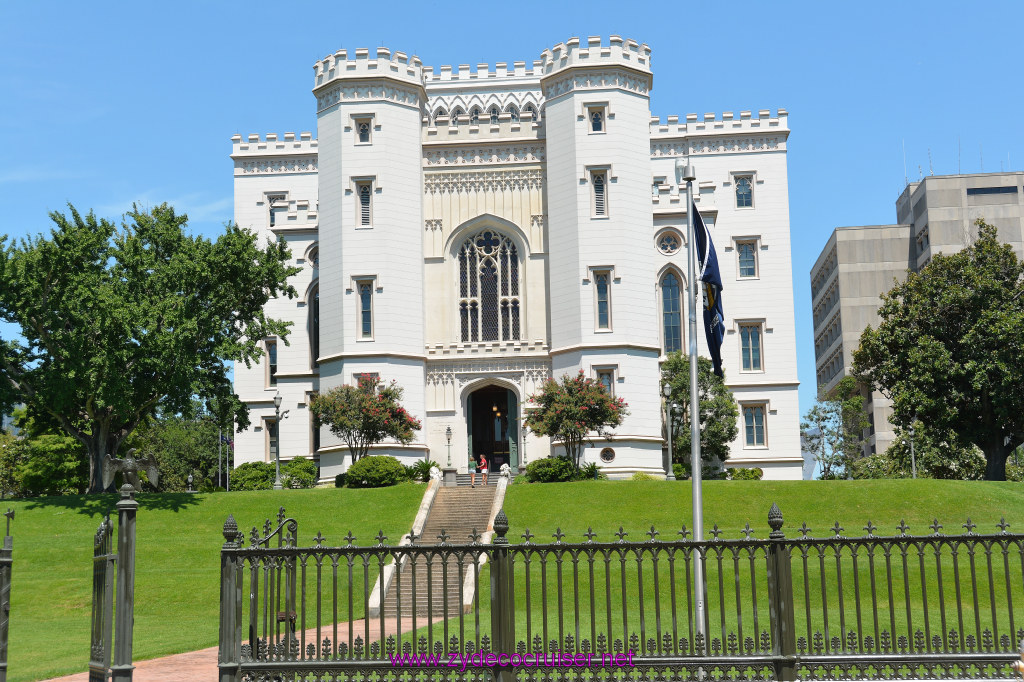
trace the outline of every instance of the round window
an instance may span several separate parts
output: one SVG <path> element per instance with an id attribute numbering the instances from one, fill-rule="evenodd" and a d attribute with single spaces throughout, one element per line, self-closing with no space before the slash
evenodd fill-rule
<path id="1" fill-rule="evenodd" d="M 611 448 L 603 448 L 600 453 L 600 458 L 603 462 L 608 463 L 612 462 L 615 458 L 615 451 Z"/>
<path id="2" fill-rule="evenodd" d="M 658 250 L 665 255 L 671 255 L 677 253 L 681 247 L 682 242 L 681 236 L 674 230 L 666 230 L 658 235 L 656 242 Z"/>

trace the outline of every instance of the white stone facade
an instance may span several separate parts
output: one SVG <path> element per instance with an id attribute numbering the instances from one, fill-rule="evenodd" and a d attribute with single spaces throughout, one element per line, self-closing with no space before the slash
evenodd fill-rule
<path id="1" fill-rule="evenodd" d="M 522 404 L 548 377 L 580 371 L 608 381 L 629 406 L 629 415 L 610 441 L 596 438 L 585 459 L 601 462 L 611 476 L 662 472 L 663 425 L 658 373 L 667 343 L 687 342 L 685 306 L 679 318 L 683 338 L 666 340 L 662 277 L 672 271 L 685 290 L 685 187 L 675 178 L 675 159 L 688 157 L 698 176 L 697 206 L 711 228 L 722 270 L 727 330 L 723 352 L 727 381 L 742 406 L 760 410 L 749 445 L 743 415 L 728 465 L 763 467 L 766 478 L 801 478 L 786 157 L 787 112 L 650 118 L 651 52 L 647 46 L 613 36 L 609 41 L 572 39 L 543 52 L 538 62 L 432 68 L 398 51 L 339 51 L 314 65 L 319 134 L 233 137 L 236 221 L 242 226 L 288 243 L 301 272 L 292 279 L 300 298 L 271 301 L 267 314 L 295 322 L 287 344 L 276 343 L 276 365 L 236 366 L 236 391 L 251 407 L 253 427 L 236 435 L 236 462 L 273 459 L 274 394 L 282 395 L 281 457 L 318 455 L 324 481 L 347 467 L 347 449 L 326 430 L 311 432 L 307 396 L 374 373 L 405 388 L 405 407 L 424 424 L 411 445 L 382 444 L 374 449 L 410 461 L 424 456 L 466 471 L 471 449 L 518 465 L 552 453 L 549 440 L 521 432 Z"/>

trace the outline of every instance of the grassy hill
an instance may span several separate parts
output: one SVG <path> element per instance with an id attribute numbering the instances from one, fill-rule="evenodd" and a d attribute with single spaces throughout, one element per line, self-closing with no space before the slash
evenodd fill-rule
<path id="1" fill-rule="evenodd" d="M 175 494 L 139 495 L 135 646 L 136 660 L 212 646 L 217 642 L 219 553 L 223 521 L 232 512 L 244 531 L 275 515 L 281 504 L 298 522 L 300 544 L 310 544 L 320 530 L 331 544 L 339 544 L 350 529 L 357 538 L 356 544 L 372 544 L 379 528 L 394 542 L 410 528 L 424 487 L 408 484 L 381 490 L 330 489 L 202 495 Z M 705 484 L 705 527 L 718 523 L 725 537 L 741 537 L 740 530 L 748 521 L 759 538 L 768 534 L 767 512 L 772 502 L 778 503 L 785 517 L 784 531 L 791 536 L 804 521 L 818 537 L 832 535 L 828 530 L 837 520 L 848 535 L 860 535 L 869 520 L 879 527 L 878 534 L 892 534 L 902 518 L 914 532 L 925 533 L 935 517 L 948 533 L 957 533 L 968 516 L 979 525 L 978 532 L 993 532 L 1001 516 L 1012 524 L 1011 532 L 1024 530 L 1024 486 L 1018 483 L 919 481 L 757 482 L 709 482 Z M 18 515 L 12 525 L 14 545 L 9 680 L 37 680 L 85 669 L 88 657 L 92 537 L 103 515 L 113 510 L 116 496 L 77 496 L 8 502 Z M 689 484 L 651 481 L 516 485 L 509 488 L 505 508 L 510 520 L 510 541 L 517 542 L 527 526 L 542 543 L 560 526 L 569 542 L 581 540 L 589 525 L 605 541 L 622 525 L 631 539 L 643 539 L 652 524 L 668 539 L 684 524 L 691 528 Z"/>

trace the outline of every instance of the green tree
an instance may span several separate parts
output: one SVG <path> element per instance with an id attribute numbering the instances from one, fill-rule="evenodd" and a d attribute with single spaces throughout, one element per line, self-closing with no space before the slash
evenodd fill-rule
<path id="1" fill-rule="evenodd" d="M 819 398 L 814 405 L 804 416 L 800 426 L 806 449 L 813 454 L 819 468 L 819 478 L 825 480 L 842 479 L 852 475 L 852 467 L 855 461 L 862 456 L 863 431 L 870 425 L 864 410 L 864 400 L 857 380 L 850 375 L 840 380 L 830 394 Z"/>
<path id="2" fill-rule="evenodd" d="M 984 478 L 986 462 L 983 453 L 973 444 L 962 442 L 954 432 L 938 433 L 919 421 L 914 423 L 913 435 L 914 455 L 918 478 L 964 480 L 980 480 Z M 886 451 L 857 461 L 853 474 L 853 478 L 911 478 L 913 470 L 911 452 L 911 436 L 909 430 L 897 427 L 894 440 Z"/>
<path id="3" fill-rule="evenodd" d="M 289 249 L 281 242 L 258 247 L 256 235 L 230 224 L 215 241 L 185 234 L 186 219 L 164 203 L 147 212 L 134 207 L 119 229 L 111 222 L 70 208 L 70 217 L 55 211 L 49 215 L 56 225 L 48 237 L 41 235 L 10 244 L 0 237 L 0 320 L 19 325 L 24 341 L 0 341 L 0 382 L 27 404 L 32 415 L 46 418 L 83 444 L 89 454 L 89 492 L 102 490 L 102 464 L 159 405 L 171 412 L 184 411 L 195 397 L 228 399 L 233 394 L 225 361 L 251 362 L 262 355 L 261 340 L 270 335 L 285 339 L 290 324 L 266 317 L 263 306 L 273 297 L 296 295 L 286 278 L 299 270 L 288 266 Z M 244 429 L 249 422 L 243 409 L 238 426 Z"/>
<path id="4" fill-rule="evenodd" d="M 724 462 L 728 459 L 731 443 L 738 434 L 738 406 L 731 392 L 724 383 L 724 377 L 718 377 L 713 371 L 712 361 L 698 356 L 697 375 L 702 478 L 713 479 L 725 478 Z M 682 475 L 688 478 L 691 474 L 690 379 L 690 358 L 678 351 L 669 353 L 662 367 L 662 384 L 670 387 L 669 403 L 679 406 L 672 411 L 673 463 L 679 464 Z"/>
<path id="5" fill-rule="evenodd" d="M 213 418 L 201 412 L 182 415 L 161 413 L 145 421 L 127 440 L 128 446 L 155 457 L 160 475 L 158 490 L 162 492 L 183 492 L 188 490 L 188 475 L 193 475 L 193 485 L 197 487 L 204 484 L 215 485 L 218 465 L 218 427 Z"/>
<path id="6" fill-rule="evenodd" d="M 939 432 L 954 431 L 962 441 L 976 444 L 986 456 L 986 480 L 1006 480 L 1006 459 L 1024 440 L 1024 317 L 1024 266 L 1009 245 L 999 242 L 996 228 L 979 219 L 977 241 L 954 255 L 937 254 L 920 273 L 908 273 L 907 279 L 882 296 L 878 329 L 867 327 L 861 337 L 860 346 L 854 353 L 854 371 L 893 399 L 893 423 L 906 427 L 915 417 Z"/>
<path id="7" fill-rule="evenodd" d="M 360 379 L 358 386 L 343 385 L 312 397 L 309 409 L 314 416 L 316 428 L 325 423 L 335 436 L 345 441 L 350 451 L 352 465 L 365 455 L 371 446 L 390 438 L 404 445 L 411 442 L 415 431 L 421 429 L 421 422 L 410 415 L 401 405 L 404 390 L 395 382 L 385 385 L 377 377 L 365 377 Z"/>
<path id="8" fill-rule="evenodd" d="M 549 437 L 562 443 L 567 456 L 579 470 L 584 444 L 590 441 L 590 434 L 595 433 L 606 438 L 609 434 L 608 429 L 619 425 L 628 413 L 625 400 L 612 397 L 600 382 L 585 376 L 581 369 L 576 375 L 564 374 L 560 380 L 548 379 L 538 393 L 529 397 L 529 402 L 536 406 L 526 411 L 525 426 L 535 434 Z"/>

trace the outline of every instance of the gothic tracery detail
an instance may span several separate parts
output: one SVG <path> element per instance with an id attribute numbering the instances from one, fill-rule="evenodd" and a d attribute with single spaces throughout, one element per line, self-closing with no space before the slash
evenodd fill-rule
<path id="1" fill-rule="evenodd" d="M 521 334 L 521 312 L 518 250 L 510 238 L 490 229 L 486 229 L 464 240 L 458 252 L 459 274 L 459 301 L 460 339 L 464 342 L 520 340 Z"/>

